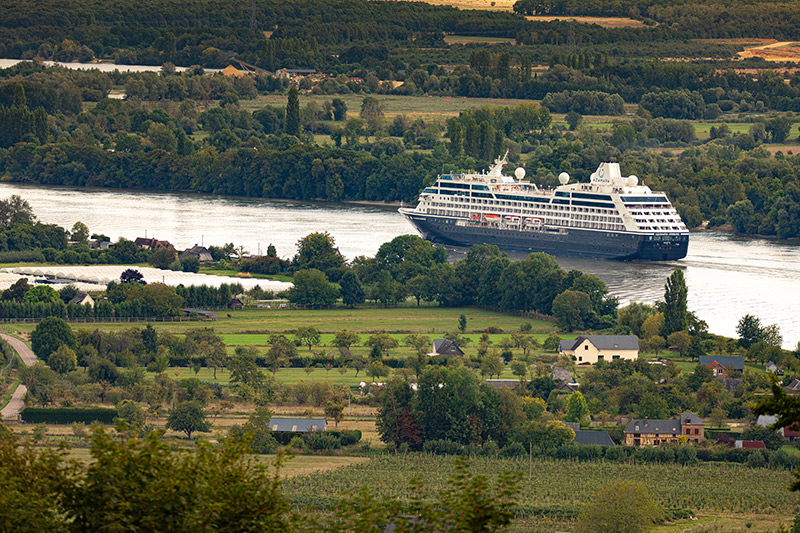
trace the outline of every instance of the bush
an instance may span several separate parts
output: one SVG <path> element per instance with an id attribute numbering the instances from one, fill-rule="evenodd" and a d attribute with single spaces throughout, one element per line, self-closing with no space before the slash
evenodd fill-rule
<path id="1" fill-rule="evenodd" d="M 305 434 L 303 438 L 308 449 L 314 451 L 330 452 L 341 447 L 342 444 L 341 439 L 333 435 L 329 432 L 313 432 Z"/>
<path id="2" fill-rule="evenodd" d="M 518 442 L 512 442 L 501 449 L 499 456 L 502 458 L 515 458 L 525 456 L 529 453 L 524 446 Z"/>
<path id="3" fill-rule="evenodd" d="M 26 423 L 71 424 L 77 422 L 90 423 L 95 422 L 99 422 L 103 424 L 112 424 L 118 415 L 117 410 L 112 408 L 84 408 L 70 407 L 46 408 L 26 407 L 21 412 L 21 418 Z"/>
<path id="4" fill-rule="evenodd" d="M 463 446 L 459 443 L 445 439 L 440 440 L 426 441 L 423 446 L 423 452 L 440 455 L 460 455 L 464 453 Z"/>

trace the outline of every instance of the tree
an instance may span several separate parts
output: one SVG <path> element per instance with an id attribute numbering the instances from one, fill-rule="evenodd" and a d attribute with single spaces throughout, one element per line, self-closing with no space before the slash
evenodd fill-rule
<path id="1" fill-rule="evenodd" d="M 340 281 L 340 291 L 343 303 L 347 306 L 352 308 L 359 304 L 365 303 L 365 294 L 358 276 L 349 269 L 342 277 Z"/>
<path id="2" fill-rule="evenodd" d="M 237 346 L 233 355 L 228 362 L 228 367 L 231 373 L 230 378 L 230 382 L 251 387 L 256 391 L 263 386 L 266 377 L 261 369 L 257 366 L 256 359 L 258 352 L 254 347 L 249 347 Z"/>
<path id="3" fill-rule="evenodd" d="M 578 126 L 582 121 L 582 116 L 578 113 L 574 111 L 570 111 L 565 115 L 565 120 L 568 126 L 570 131 L 576 130 Z"/>
<path id="4" fill-rule="evenodd" d="M 28 278 L 21 278 L 16 281 L 9 287 L 2 292 L 0 299 L 7 301 L 12 300 L 17 302 L 21 301 L 26 293 L 31 289 L 31 285 L 28 284 Z"/>
<path id="5" fill-rule="evenodd" d="M 324 411 L 326 419 L 333 419 L 335 422 L 335 427 L 338 428 L 338 423 L 342 420 L 343 416 L 344 407 L 341 403 L 329 401 L 326 404 Z"/>
<path id="6" fill-rule="evenodd" d="M 771 139 L 773 143 L 780 143 L 784 142 L 791 132 L 792 126 L 792 122 L 787 116 L 780 116 L 768 120 L 765 124 L 765 131 L 770 134 Z"/>
<path id="7" fill-rule="evenodd" d="M 367 366 L 366 371 L 367 376 L 372 378 L 374 384 L 378 378 L 389 376 L 390 372 L 390 369 L 380 361 L 373 361 Z"/>
<path id="8" fill-rule="evenodd" d="M 120 283 L 124 284 L 127 283 L 134 283 L 145 284 L 144 278 L 142 274 L 138 270 L 132 269 L 127 269 L 121 273 L 120 278 Z"/>
<path id="9" fill-rule="evenodd" d="M 687 303 L 687 289 L 682 269 L 677 269 L 668 277 L 665 287 L 665 301 L 663 306 L 664 322 L 665 320 L 663 336 L 668 337 L 672 333 L 687 329 L 688 322 Z"/>
<path id="10" fill-rule="evenodd" d="M 347 106 L 345 102 L 340 98 L 333 98 L 331 102 L 332 106 L 333 118 L 336 121 L 347 121 Z"/>
<path id="11" fill-rule="evenodd" d="M 370 336 L 364 345 L 371 347 L 376 348 L 382 356 L 389 354 L 389 350 L 398 347 L 399 343 L 395 338 L 385 333 L 378 333 Z"/>
<path id="12" fill-rule="evenodd" d="M 325 306 L 334 304 L 338 295 L 338 290 L 333 285 L 329 283 L 326 275 L 319 270 L 313 268 L 306 270 L 302 270 L 295 275 L 293 285 L 288 291 L 288 298 L 291 302 L 299 305 L 314 306 Z"/>
<path id="13" fill-rule="evenodd" d="M 33 303 L 31 304 L 40 303 L 53 303 L 61 301 L 60 297 L 57 291 L 48 285 L 36 285 L 25 293 L 23 298 L 23 302 Z"/>
<path id="14" fill-rule="evenodd" d="M 758 440 L 763 441 L 767 449 L 772 450 L 779 450 L 785 443 L 785 439 L 779 432 L 771 428 L 759 426 L 751 426 L 743 431 L 741 438 L 744 440 Z"/>
<path id="15" fill-rule="evenodd" d="M 48 359 L 48 366 L 56 372 L 60 374 L 65 374 L 75 369 L 77 362 L 77 358 L 75 352 L 67 346 L 62 344 L 58 349 L 51 353 Z"/>
<path id="16" fill-rule="evenodd" d="M 300 132 L 300 116 L 299 93 L 297 87 L 290 87 L 288 94 L 288 99 L 286 109 L 284 131 L 287 135 L 292 135 L 297 136 Z"/>
<path id="17" fill-rule="evenodd" d="M 586 400 L 580 391 L 575 391 L 570 396 L 567 402 L 566 413 L 564 419 L 569 422 L 579 423 L 586 419 L 589 413 L 589 409 Z"/>
<path id="18" fill-rule="evenodd" d="M 360 116 L 368 125 L 373 131 L 380 129 L 383 121 L 384 113 L 384 104 L 376 98 L 371 96 L 365 96 L 362 101 Z"/>
<path id="19" fill-rule="evenodd" d="M 739 321 L 736 328 L 737 333 L 739 336 L 739 345 L 746 349 L 750 347 L 753 344 L 763 339 L 764 333 L 759 319 L 752 315 L 746 313 Z"/>
<path id="20" fill-rule="evenodd" d="M 572 442 L 575 437 L 575 432 L 563 423 L 556 420 L 548 420 L 544 421 L 536 420 L 531 420 L 513 429 L 509 433 L 509 440 L 517 442 L 528 448 L 529 445 L 541 448 L 554 448 L 563 446 Z"/>
<path id="21" fill-rule="evenodd" d="M 0 200 L 0 226 L 7 227 L 18 224 L 25 225 L 29 225 L 33 223 L 36 218 L 29 203 L 18 195 L 13 195 L 4 200 Z"/>
<path id="22" fill-rule="evenodd" d="M 489 352 L 480 359 L 480 371 L 482 376 L 490 376 L 496 375 L 499 377 L 504 368 L 503 362 L 496 353 Z"/>
<path id="23" fill-rule="evenodd" d="M 298 270 L 311 269 L 317 269 L 326 273 L 330 270 L 344 266 L 344 259 L 336 247 L 333 237 L 328 232 L 315 232 L 304 237 L 297 242 L 298 251 L 293 260 L 294 265 Z"/>
<path id="24" fill-rule="evenodd" d="M 360 340 L 360 335 L 352 331 L 345 329 L 336 332 L 334 335 L 333 345 L 342 350 L 348 350 L 353 344 L 357 344 Z"/>
<path id="25" fill-rule="evenodd" d="M 181 271 L 186 272 L 190 272 L 195 273 L 199 272 L 200 264 L 199 258 L 194 256 L 189 256 L 182 260 L 181 261 Z"/>
<path id="26" fill-rule="evenodd" d="M 76 347 L 76 339 L 72 330 L 64 320 L 56 317 L 49 317 L 42 320 L 37 326 L 31 334 L 31 348 L 36 356 L 46 362 L 48 362 L 50 354 L 56 351 L 60 346 L 65 345 L 69 348 L 74 350 Z"/>
<path id="27" fill-rule="evenodd" d="M 177 253 L 174 248 L 169 247 L 167 248 L 161 248 L 157 249 L 151 254 L 149 262 L 156 268 L 163 269 L 167 269 L 177 258 Z"/>
<path id="28" fill-rule="evenodd" d="M 190 440 L 192 432 L 209 432 L 211 429 L 211 425 L 206 419 L 206 414 L 198 404 L 190 401 L 177 404 L 170 413 L 167 419 L 166 428 L 179 432 L 185 432 Z"/>
<path id="29" fill-rule="evenodd" d="M 556 318 L 559 328 L 565 331 L 571 331 L 582 330 L 591 325 L 594 320 L 594 315 L 590 298 L 587 294 L 580 291 L 568 290 L 556 296 L 552 303 L 552 314 Z"/>
<path id="30" fill-rule="evenodd" d="M 466 315 L 462 314 L 459 316 L 458 323 L 458 327 L 459 331 L 463 334 L 465 332 L 467 325 L 467 319 Z"/>
<path id="31" fill-rule="evenodd" d="M 674 349 L 684 356 L 688 355 L 691 347 L 692 337 L 685 331 L 677 331 L 671 334 L 670 334 L 667 340 L 669 347 Z"/>
<path id="32" fill-rule="evenodd" d="M 319 343 L 321 338 L 320 332 L 313 326 L 299 327 L 295 332 L 295 336 L 300 343 L 307 346 L 309 351 L 311 351 L 311 347 Z"/>
<path id="33" fill-rule="evenodd" d="M 279 368 L 289 362 L 290 358 L 297 356 L 297 349 L 293 342 L 284 335 L 276 334 L 270 336 L 269 340 L 270 346 L 266 356 L 267 367 L 272 371 L 273 377 Z"/>
<path id="34" fill-rule="evenodd" d="M 579 519 L 578 525 L 580 531 L 595 533 L 632 533 L 648 531 L 663 517 L 663 511 L 650 496 L 646 486 L 638 482 L 630 481 L 615 481 L 605 486 L 601 490 L 584 509 Z"/>
<path id="35" fill-rule="evenodd" d="M 74 223 L 70 232 L 70 237 L 71 241 L 79 245 L 88 245 L 89 235 L 89 229 L 83 222 L 78 221 Z"/>

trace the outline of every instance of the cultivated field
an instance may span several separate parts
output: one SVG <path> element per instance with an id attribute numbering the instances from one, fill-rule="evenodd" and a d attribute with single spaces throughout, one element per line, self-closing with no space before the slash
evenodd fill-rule
<path id="1" fill-rule="evenodd" d="M 523 476 L 516 508 L 518 517 L 514 523 L 513 531 L 541 531 L 570 530 L 583 504 L 588 503 L 602 486 L 612 480 L 632 480 L 644 483 L 657 501 L 666 509 L 687 511 L 697 519 L 677 519 L 675 526 L 663 530 L 678 531 L 726 531 L 735 530 L 774 531 L 780 525 L 788 525 L 797 504 L 797 495 L 786 490 L 792 477 L 789 472 L 763 469 L 753 469 L 739 465 L 706 463 L 695 466 L 644 464 L 620 464 L 608 462 L 577 462 L 558 460 L 535 460 L 529 473 L 528 459 L 506 460 L 480 457 L 470 459 L 471 471 L 494 480 L 501 471 L 518 471 Z M 343 495 L 365 486 L 379 496 L 387 495 L 396 498 L 410 498 L 409 481 L 413 478 L 421 479 L 426 490 L 435 492 L 447 488 L 453 469 L 453 458 L 418 454 L 407 454 L 374 459 L 366 463 L 333 471 L 295 478 L 285 482 L 284 492 L 298 504 L 325 512 Z"/>

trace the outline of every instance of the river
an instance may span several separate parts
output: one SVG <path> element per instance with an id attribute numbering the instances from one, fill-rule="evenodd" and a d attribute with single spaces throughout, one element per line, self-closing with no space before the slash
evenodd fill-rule
<path id="1" fill-rule="evenodd" d="M 413 228 L 391 207 L 285 201 L 131 191 L 57 188 L 0 183 L 0 199 L 17 193 L 28 200 L 39 220 L 69 228 L 77 221 L 85 223 L 91 231 L 108 235 L 112 240 L 147 236 L 169 241 L 180 249 L 196 244 L 217 245 L 232 242 L 252 253 L 265 253 L 268 244 L 274 244 L 280 257 L 292 257 L 296 251 L 295 243 L 310 232 L 327 231 L 333 236 L 342 254 L 349 259 L 360 255 L 374 256 L 380 245 L 399 235 L 413 233 Z M 688 307 L 708 323 L 711 332 L 735 337 L 737 320 L 748 313 L 759 317 L 764 325 L 778 323 L 784 338 L 784 347 L 793 348 L 800 339 L 800 247 L 786 242 L 713 233 L 693 233 L 687 257 L 680 261 L 664 263 L 633 263 L 557 258 L 563 269 L 575 268 L 599 276 L 623 302 L 634 301 L 653 302 L 663 296 L 665 280 L 675 268 L 684 268 L 689 294 Z"/>

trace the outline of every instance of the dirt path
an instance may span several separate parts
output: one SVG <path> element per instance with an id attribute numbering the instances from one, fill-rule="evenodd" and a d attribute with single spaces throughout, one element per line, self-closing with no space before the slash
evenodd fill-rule
<path id="1" fill-rule="evenodd" d="M 767 61 L 780 62 L 800 62 L 800 48 L 797 47 L 798 43 L 795 41 L 781 41 L 757 46 L 749 47 L 737 54 L 739 59 L 743 59 L 755 57 L 761 57 Z"/>
<path id="2" fill-rule="evenodd" d="M 4 407 L 0 413 L 1 420 L 16 420 L 21 410 L 24 406 L 23 398 L 28 389 L 24 385 L 20 384 L 14 392 L 8 404 Z M 33 366 L 38 360 L 35 355 L 27 345 L 22 341 L 9 335 L 4 334 L 0 334 L 1 338 L 9 343 L 14 350 L 19 354 L 26 366 Z"/>

